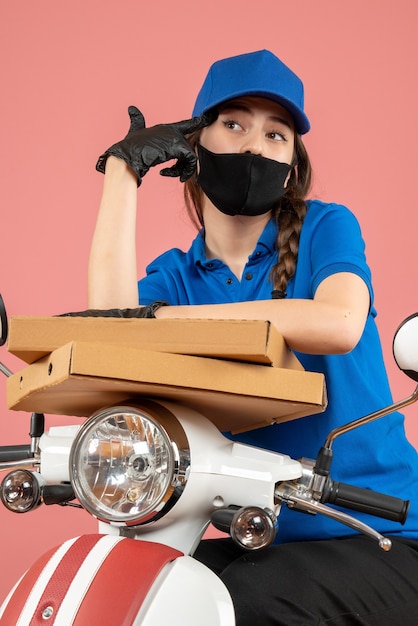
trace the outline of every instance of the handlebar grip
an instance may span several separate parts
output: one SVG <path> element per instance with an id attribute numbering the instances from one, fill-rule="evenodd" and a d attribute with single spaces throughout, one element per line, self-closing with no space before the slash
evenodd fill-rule
<path id="1" fill-rule="evenodd" d="M 0 446 L 0 463 L 9 463 L 15 461 L 20 461 L 28 459 L 33 456 L 30 445 L 12 445 L 10 446 Z"/>
<path id="2" fill-rule="evenodd" d="M 343 507 L 404 524 L 408 515 L 410 500 L 405 500 L 370 490 L 339 482 L 332 482 L 326 492 L 324 501 L 342 507 Z"/>

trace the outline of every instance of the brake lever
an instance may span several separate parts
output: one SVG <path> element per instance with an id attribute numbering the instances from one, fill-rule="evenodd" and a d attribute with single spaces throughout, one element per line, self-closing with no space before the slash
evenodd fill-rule
<path id="1" fill-rule="evenodd" d="M 388 551 L 392 548 L 392 543 L 390 539 L 382 535 L 370 526 L 343 512 L 324 505 L 313 498 L 309 491 L 305 491 L 299 487 L 295 487 L 294 484 L 283 482 L 276 485 L 275 492 L 275 498 L 281 502 L 284 502 L 290 508 L 302 512 L 314 514 L 321 514 L 331 518 L 377 541 L 381 550 Z"/>

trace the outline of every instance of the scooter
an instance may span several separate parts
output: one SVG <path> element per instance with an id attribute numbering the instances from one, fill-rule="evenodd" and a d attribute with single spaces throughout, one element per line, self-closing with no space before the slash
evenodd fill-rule
<path id="1" fill-rule="evenodd" d="M 347 509 L 364 512 L 401 523 L 407 518 L 409 501 L 334 481 L 331 476 L 333 444 L 337 437 L 414 403 L 418 398 L 418 385 L 411 396 L 334 430 L 325 439 L 316 459 L 292 459 L 288 456 L 230 441 L 203 414 L 183 404 L 152 398 L 136 398 L 134 402 L 98 410 L 81 425 L 52 427 L 44 433 L 44 416 L 38 412 L 31 415 L 30 444 L 0 447 L 0 471 L 9 470 L 0 487 L 1 502 L 9 511 L 26 513 L 42 505 L 77 506 L 98 519 L 99 533 L 72 538 L 40 557 L 17 582 L 0 609 L 0 621 L 3 626 L 84 625 L 152 626 L 169 623 L 173 626 L 235 626 L 232 599 L 222 581 L 207 567 L 192 557 L 209 524 L 230 535 L 237 544 L 247 550 L 267 549 L 277 536 L 281 507 L 311 514 L 328 516 L 376 541 L 376 549 L 391 550 L 391 540 L 347 513 Z M 418 383 L 418 317 L 417 313 L 405 319 L 395 334 L 393 348 L 396 363 L 409 377 Z M 6 342 L 8 329 L 7 317 L 0 295 L 1 345 Z M 7 377 L 13 373 L 0 362 L 0 369 Z"/>

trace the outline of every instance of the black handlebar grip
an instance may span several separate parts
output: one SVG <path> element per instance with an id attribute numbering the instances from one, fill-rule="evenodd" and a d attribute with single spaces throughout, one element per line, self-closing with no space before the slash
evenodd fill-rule
<path id="1" fill-rule="evenodd" d="M 322 502 L 327 502 L 335 505 L 386 519 L 404 524 L 408 514 L 410 501 L 401 499 L 364 488 L 358 487 L 343 483 L 330 481 Z"/>
<path id="2" fill-rule="evenodd" d="M 12 445 L 10 446 L 0 446 L 0 462 L 7 463 L 15 461 L 20 461 L 28 459 L 33 457 L 30 445 Z"/>

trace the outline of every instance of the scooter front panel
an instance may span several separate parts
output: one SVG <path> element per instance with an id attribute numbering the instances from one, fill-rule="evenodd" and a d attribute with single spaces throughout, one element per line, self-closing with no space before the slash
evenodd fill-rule
<path id="1" fill-rule="evenodd" d="M 1 620 L 2 626 L 47 626 L 49 622 L 55 626 L 82 626 L 95 623 L 105 625 L 131 626 L 151 586 L 162 569 L 173 560 L 183 555 L 178 551 L 158 543 L 141 542 L 126 538 L 97 535 L 86 535 L 65 543 L 41 558 L 24 576 L 9 598 Z"/>
<path id="2" fill-rule="evenodd" d="M 235 626 L 235 615 L 231 597 L 226 587 L 219 577 L 203 564 L 189 556 L 182 556 L 167 565 L 157 578 L 148 593 L 132 626 L 158 626 L 162 625 L 179 626 Z"/>

